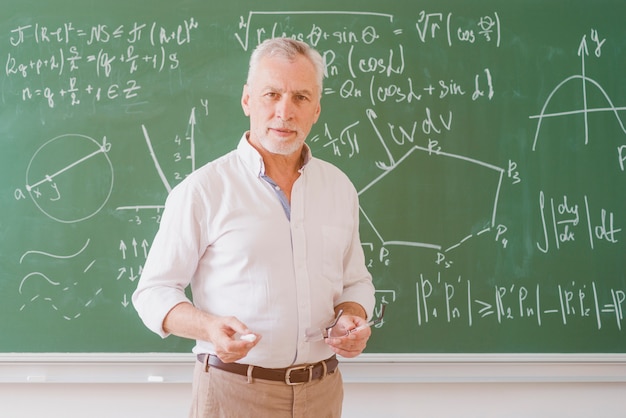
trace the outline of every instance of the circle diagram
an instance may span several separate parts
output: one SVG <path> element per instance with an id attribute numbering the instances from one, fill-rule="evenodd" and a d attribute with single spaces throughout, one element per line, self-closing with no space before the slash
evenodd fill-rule
<path id="1" fill-rule="evenodd" d="M 85 220 L 93 216 L 101 210 L 110 197 L 113 187 L 114 174 L 113 167 L 108 155 L 111 146 L 104 138 L 101 144 L 87 136 L 76 134 L 66 134 L 54 138 L 48 141 L 37 150 L 29 162 L 26 174 L 26 189 L 36 206 L 48 217 L 61 223 L 73 223 Z"/>

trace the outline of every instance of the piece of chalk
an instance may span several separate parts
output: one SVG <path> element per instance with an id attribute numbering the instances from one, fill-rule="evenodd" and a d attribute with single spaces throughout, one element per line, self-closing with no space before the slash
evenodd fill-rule
<path id="1" fill-rule="evenodd" d="M 163 376 L 151 375 L 147 378 L 148 382 L 164 382 L 164 380 Z"/>
<path id="2" fill-rule="evenodd" d="M 250 342 L 254 342 L 256 339 L 257 338 L 255 334 L 246 334 L 244 335 L 243 335 L 239 338 L 242 340 Z"/>

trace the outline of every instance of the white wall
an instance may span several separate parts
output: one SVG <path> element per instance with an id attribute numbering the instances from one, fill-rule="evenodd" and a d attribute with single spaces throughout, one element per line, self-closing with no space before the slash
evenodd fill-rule
<path id="1" fill-rule="evenodd" d="M 345 384 L 344 418 L 407 418 L 411 417 L 444 418 L 561 418 L 626 418 L 626 354 L 570 355 L 400 355 L 365 354 L 354 360 L 342 359 L 341 368 Z M 54 355 L 0 354 L 0 418 L 186 418 L 189 405 L 193 355 Z"/>
<path id="2" fill-rule="evenodd" d="M 546 417 L 591 418 L 626 417 L 626 383 L 397 383 L 375 384 L 347 383 L 344 410 L 344 418 L 402 418 L 415 417 L 466 418 L 479 417 L 536 418 Z M 16 384 L 0 384 L 0 418 L 33 418 L 37 417 L 58 418 L 165 418 L 186 417 L 189 399 L 190 385 L 186 383 L 174 384 L 159 383 L 143 384 L 70 384 L 48 383 L 20 383 Z"/>

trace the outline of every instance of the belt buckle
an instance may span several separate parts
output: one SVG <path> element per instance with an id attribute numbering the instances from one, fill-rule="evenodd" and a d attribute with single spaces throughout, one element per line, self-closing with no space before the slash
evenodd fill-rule
<path id="1" fill-rule="evenodd" d="M 304 365 L 302 366 L 296 366 L 288 368 L 287 369 L 285 373 L 285 383 L 288 385 L 298 385 L 311 382 L 312 381 L 314 365 Z M 308 377 L 308 381 L 300 382 L 291 382 L 291 374 L 293 371 L 297 371 L 298 370 L 308 370 L 309 375 Z"/>

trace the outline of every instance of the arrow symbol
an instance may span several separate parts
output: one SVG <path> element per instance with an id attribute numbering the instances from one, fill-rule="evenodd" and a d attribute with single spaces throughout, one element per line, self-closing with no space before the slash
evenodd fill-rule
<path id="1" fill-rule="evenodd" d="M 586 80 L 587 82 L 585 71 L 586 71 L 585 64 L 585 56 L 589 55 L 586 37 L 586 35 L 583 35 L 578 51 L 578 54 L 581 58 L 581 69 L 582 81 L 583 103 L 584 110 L 583 117 L 584 115 L 585 137 L 585 145 L 589 144 L 588 143 L 589 132 L 588 131 L 588 122 L 586 85 Z"/>
<path id="2" fill-rule="evenodd" d="M 138 276 L 134 274 L 134 271 L 132 267 L 131 266 L 129 277 L 129 281 L 130 279 L 132 283 L 133 282 L 138 278 Z"/>
<path id="3" fill-rule="evenodd" d="M 121 240 L 120 243 L 119 250 L 122 252 L 122 256 L 124 260 L 126 257 L 126 251 L 127 247 L 123 240 Z"/>
<path id="4" fill-rule="evenodd" d="M 126 272 L 127 271 L 125 267 L 121 267 L 123 268 L 119 268 L 118 271 L 120 272 L 116 280 L 120 280 L 121 278 Z"/>
<path id="5" fill-rule="evenodd" d="M 144 256 L 144 258 L 147 258 L 149 243 L 144 238 L 141 245 L 143 250 Z"/>
<path id="6" fill-rule="evenodd" d="M 195 107 L 193 107 L 191 111 L 190 117 L 188 123 L 190 131 L 190 156 L 192 163 L 191 171 L 195 171 L 195 128 L 196 122 Z"/>
<path id="7" fill-rule="evenodd" d="M 127 300 L 127 296 L 128 295 L 124 294 L 124 297 L 122 302 L 121 303 L 124 307 L 128 307 L 129 303 L 128 298 Z"/>
<path id="8" fill-rule="evenodd" d="M 579 55 L 577 56 L 583 56 L 583 54 L 589 56 L 587 43 L 586 39 L 586 35 L 583 35 L 577 54 Z"/>

